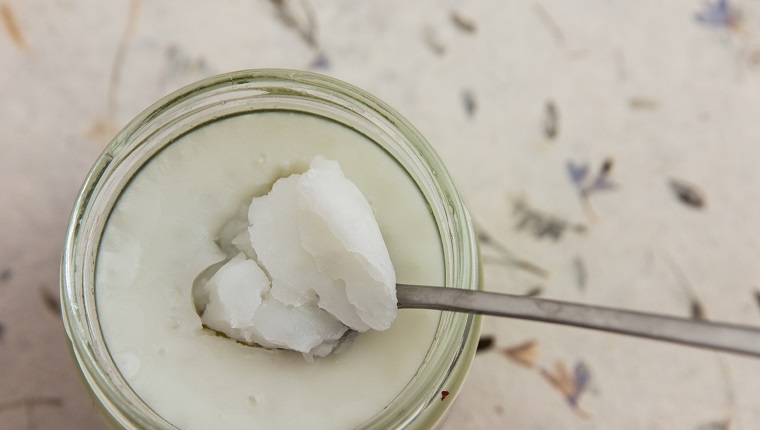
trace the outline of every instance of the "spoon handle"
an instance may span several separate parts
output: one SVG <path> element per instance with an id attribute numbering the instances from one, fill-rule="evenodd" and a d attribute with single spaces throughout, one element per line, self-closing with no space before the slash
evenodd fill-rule
<path id="1" fill-rule="evenodd" d="M 397 288 L 398 308 L 419 308 L 465 312 L 562 324 L 672 342 L 754 356 L 760 358 L 760 328 L 709 322 L 657 315 L 631 311 L 489 292 L 425 286 L 406 285 L 398 284 Z"/>

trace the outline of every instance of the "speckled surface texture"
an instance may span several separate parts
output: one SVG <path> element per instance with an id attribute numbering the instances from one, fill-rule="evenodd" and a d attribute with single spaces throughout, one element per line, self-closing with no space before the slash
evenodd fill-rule
<path id="1" fill-rule="evenodd" d="M 58 307 L 58 270 L 66 223 L 78 189 L 91 164 L 120 127 L 155 100 L 185 84 L 213 74 L 245 68 L 280 67 L 314 70 L 348 81 L 386 100 L 421 130 L 446 162 L 481 231 L 487 289 L 760 326 L 760 170 L 760 1 L 704 2 L 698 0 L 622 2 L 589 0 L 491 1 L 188 1 L 0 0 L 0 367 L 0 429 L 103 429 L 69 358 Z M 481 351 L 443 429 L 758 429 L 760 425 L 760 360 L 550 325 L 486 317 Z"/>

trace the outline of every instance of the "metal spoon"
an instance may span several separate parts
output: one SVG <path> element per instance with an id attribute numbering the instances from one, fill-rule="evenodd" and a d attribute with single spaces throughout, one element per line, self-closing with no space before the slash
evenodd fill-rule
<path id="1" fill-rule="evenodd" d="M 436 287 L 397 284 L 398 308 L 419 308 L 465 312 L 547 322 L 593 329 L 617 333 L 748 355 L 760 358 L 760 328 L 701 321 L 624 310 L 489 292 Z"/>
<path id="2" fill-rule="evenodd" d="M 692 320 L 624 310 L 489 292 L 437 287 L 397 284 L 398 308 L 417 308 L 464 312 L 546 322 L 581 327 L 629 335 L 754 356 L 760 358 L 760 328 Z M 193 301 L 200 316 L 208 303 L 207 292 L 203 289 L 206 283 L 227 260 L 223 260 L 204 269 L 195 279 L 192 286 Z"/>

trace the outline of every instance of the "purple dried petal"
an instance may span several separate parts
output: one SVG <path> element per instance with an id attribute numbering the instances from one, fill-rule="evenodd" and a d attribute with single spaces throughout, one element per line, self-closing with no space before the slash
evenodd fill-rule
<path id="1" fill-rule="evenodd" d="M 584 362 L 580 361 L 575 365 L 573 372 L 573 378 L 574 392 L 566 394 L 566 399 L 569 404 L 574 407 L 578 405 L 578 400 L 587 388 L 591 378 L 590 371 Z"/>
<path id="2" fill-rule="evenodd" d="M 319 53 L 312 61 L 310 64 L 310 69 L 320 70 L 318 69 L 324 70 L 329 69 L 330 65 L 329 58 L 323 53 Z"/>
<path id="3" fill-rule="evenodd" d="M 574 366 L 574 380 L 577 394 L 579 394 L 586 390 L 591 378 L 591 374 L 589 368 L 584 362 L 580 361 Z"/>
<path id="4" fill-rule="evenodd" d="M 580 164 L 576 165 L 573 161 L 568 161 L 566 164 L 567 170 L 573 183 L 580 186 L 583 181 L 587 176 L 589 171 L 589 167 L 587 163 Z"/>
<path id="5" fill-rule="evenodd" d="M 730 26 L 736 22 L 739 16 L 738 10 L 729 4 L 727 0 L 717 0 L 713 3 L 706 3 L 704 9 L 695 15 L 695 20 L 700 23 L 717 26 Z"/>

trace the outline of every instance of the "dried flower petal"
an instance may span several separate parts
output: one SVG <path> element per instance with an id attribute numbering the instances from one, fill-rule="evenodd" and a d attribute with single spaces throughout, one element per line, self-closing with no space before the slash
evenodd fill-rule
<path id="1" fill-rule="evenodd" d="M 465 89 L 462 93 L 462 100 L 465 112 L 469 117 L 473 117 L 477 110 L 477 102 L 474 94 L 470 89 Z"/>
<path id="2" fill-rule="evenodd" d="M 579 397 L 585 392 L 589 385 L 591 379 L 591 375 L 590 371 L 588 367 L 582 360 L 575 364 L 573 375 L 574 379 L 575 390 L 571 397 L 574 404 L 577 404 Z"/>
<path id="3" fill-rule="evenodd" d="M 535 297 L 540 296 L 543 292 L 543 288 L 540 286 L 535 286 L 523 294 L 523 296 L 528 297 Z"/>
<path id="4" fill-rule="evenodd" d="M 326 70 L 330 68 L 330 61 L 324 52 L 319 52 L 315 58 L 313 59 L 309 65 L 310 68 L 314 70 Z"/>
<path id="5" fill-rule="evenodd" d="M 545 109 L 545 117 L 543 127 L 544 134 L 548 139 L 552 139 L 556 138 L 559 132 L 559 113 L 556 105 L 553 100 L 549 100 L 546 104 Z"/>
<path id="6" fill-rule="evenodd" d="M 19 48 L 23 50 L 28 48 L 27 44 L 21 32 L 20 27 L 13 11 L 7 4 L 0 3 L 0 19 L 4 25 L 7 33 L 13 43 Z"/>
<path id="7" fill-rule="evenodd" d="M 713 421 L 705 423 L 700 424 L 695 430 L 729 430 L 731 427 L 731 418 L 719 421 Z"/>
<path id="8" fill-rule="evenodd" d="M 554 373 L 546 369 L 541 369 L 541 375 L 558 391 L 563 395 L 571 408 L 583 419 L 590 419 L 590 414 L 582 409 L 578 405 L 578 401 L 581 395 L 585 390 L 590 379 L 590 373 L 586 365 L 580 362 L 575 366 L 572 376 L 563 362 L 557 361 L 554 367 Z"/>
<path id="9" fill-rule="evenodd" d="M 519 199 L 514 202 L 514 212 L 519 220 L 514 228 L 518 231 L 526 230 L 534 235 L 538 240 L 547 237 L 556 241 L 561 239 L 566 230 L 572 227 L 572 231 L 577 231 L 576 225 L 569 221 L 547 213 L 541 212 L 531 207 L 523 199 Z"/>
<path id="10" fill-rule="evenodd" d="M 576 273 L 578 286 L 580 290 L 585 290 L 587 282 L 587 271 L 586 266 L 582 257 L 577 256 L 573 259 L 573 263 Z"/>
<path id="11" fill-rule="evenodd" d="M 690 313 L 691 318 L 697 320 L 707 320 L 707 315 L 706 310 L 702 302 L 697 298 L 695 297 L 691 299 L 690 308 L 691 308 Z"/>
<path id="12" fill-rule="evenodd" d="M 477 227 L 479 245 L 484 245 L 499 253 L 500 257 L 491 257 L 486 254 L 483 258 L 483 262 L 487 264 L 492 263 L 507 266 L 512 266 L 531 273 L 542 278 L 548 278 L 550 274 L 548 270 L 528 261 L 520 259 L 510 250 L 487 233 L 482 228 Z"/>
<path id="13" fill-rule="evenodd" d="M 589 167 L 587 163 L 580 164 L 576 164 L 572 161 L 568 161 L 566 164 L 567 169 L 573 183 L 580 188 L 582 185 L 582 183 L 587 176 L 589 171 Z"/>
<path id="14" fill-rule="evenodd" d="M 695 186 L 684 181 L 676 179 L 671 179 L 669 184 L 671 188 L 676 195 L 680 202 L 687 206 L 697 209 L 702 209 L 705 205 L 705 200 L 703 192 Z"/>
<path id="15" fill-rule="evenodd" d="M 457 28 L 467 33 L 475 33 L 477 30 L 477 26 L 474 20 L 471 18 L 463 16 L 462 14 L 455 10 L 450 13 L 451 20 Z"/>
<path id="16" fill-rule="evenodd" d="M 440 39 L 434 28 L 428 26 L 423 29 L 423 40 L 433 53 L 439 56 L 445 55 L 446 51 L 446 47 Z"/>
<path id="17" fill-rule="evenodd" d="M 502 350 L 506 357 L 525 367 L 532 368 L 534 365 L 538 354 L 537 347 L 537 340 L 532 339 L 512 347 L 505 348 Z"/>
<path id="18" fill-rule="evenodd" d="M 557 361 L 555 364 L 553 373 L 546 369 L 541 369 L 541 373 L 544 378 L 566 398 L 573 394 L 575 391 L 575 384 L 566 366 L 563 362 Z"/>
<path id="19" fill-rule="evenodd" d="M 645 97 L 632 97 L 628 99 L 628 104 L 630 108 L 635 109 L 648 110 L 655 109 L 659 106 L 659 102 L 653 99 Z"/>
<path id="20" fill-rule="evenodd" d="M 13 400 L 2 403 L 0 403 L 0 413 L 9 410 L 21 408 L 30 409 L 43 406 L 54 407 L 59 407 L 63 405 L 63 399 L 59 397 L 32 396 Z"/>
<path id="21" fill-rule="evenodd" d="M 732 27 L 738 24 L 741 18 L 741 14 L 738 8 L 729 4 L 728 0 L 716 0 L 714 3 L 706 2 L 703 10 L 695 14 L 695 20 L 700 23 L 713 26 Z"/>
<path id="22" fill-rule="evenodd" d="M 41 298 L 46 308 L 52 313 L 59 315 L 61 314 L 60 302 L 58 298 L 49 291 L 43 286 L 40 287 Z"/>

